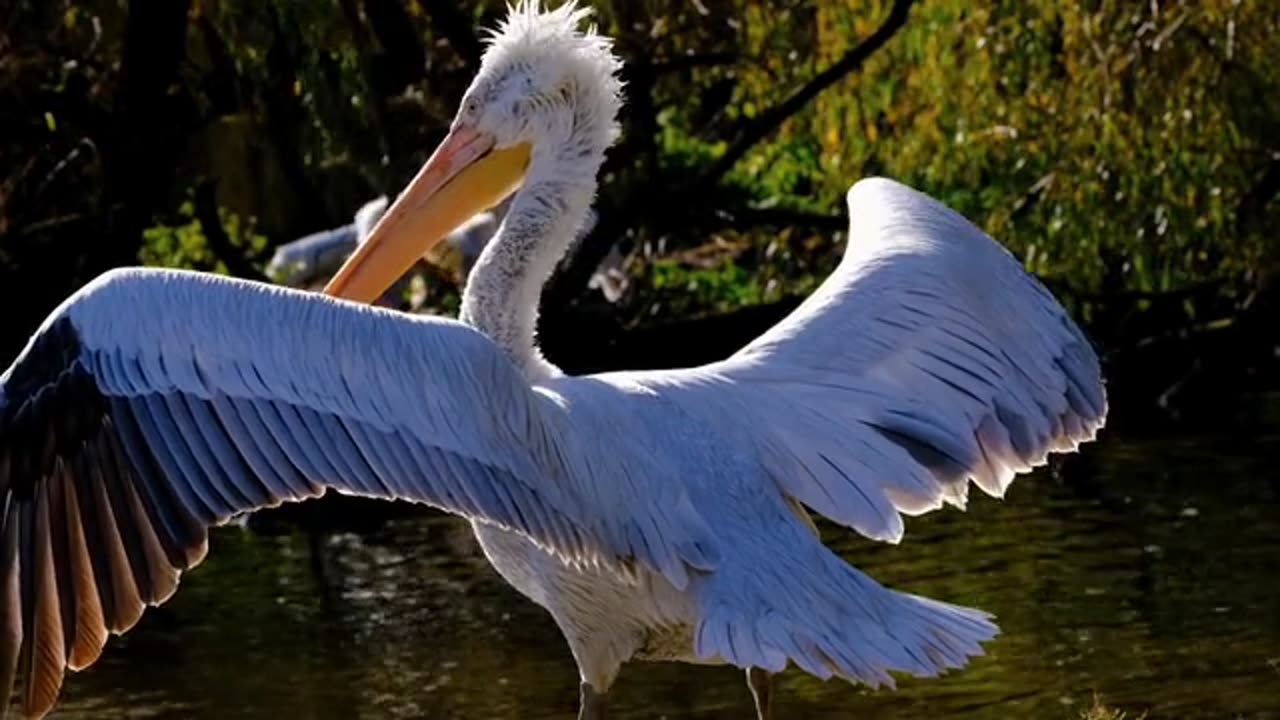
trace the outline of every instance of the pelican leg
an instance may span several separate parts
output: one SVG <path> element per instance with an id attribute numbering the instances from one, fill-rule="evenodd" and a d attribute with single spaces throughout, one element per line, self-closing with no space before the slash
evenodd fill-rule
<path id="1" fill-rule="evenodd" d="M 771 693 L 772 675 L 763 669 L 752 667 L 747 669 L 747 682 L 754 700 L 758 720 L 771 720 L 772 716 L 771 705 Z"/>
<path id="2" fill-rule="evenodd" d="M 607 720 L 607 693 L 598 693 L 589 683 L 583 682 L 580 687 L 580 708 L 577 720 Z"/>

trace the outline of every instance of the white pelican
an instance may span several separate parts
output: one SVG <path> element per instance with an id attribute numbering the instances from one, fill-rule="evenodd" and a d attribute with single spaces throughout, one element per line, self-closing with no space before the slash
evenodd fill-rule
<path id="1" fill-rule="evenodd" d="M 278 247 L 266 268 L 266 274 L 279 283 L 296 287 L 309 287 L 315 282 L 318 289 L 368 237 L 377 221 L 387 209 L 388 199 L 382 196 L 368 202 L 358 210 L 352 223 L 341 227 L 311 234 Z M 478 213 L 447 234 L 437 245 L 424 255 L 424 259 L 453 274 L 461 285 L 478 259 L 483 249 L 496 233 L 513 197 L 509 196 L 495 207 Z M 626 279 L 621 270 L 625 259 L 615 247 L 602 262 L 589 281 L 589 287 L 600 290 L 610 302 L 617 302 L 626 286 Z M 595 212 L 589 209 L 565 256 L 571 257 L 577 246 L 594 227 L 597 220 Z M 397 299 L 403 296 L 404 287 L 394 286 L 384 296 L 388 305 L 395 305 Z"/>
<path id="2" fill-rule="evenodd" d="M 350 254 L 371 232 L 379 218 L 384 214 L 389 202 L 387 196 L 380 196 L 367 202 L 358 209 L 352 222 L 340 227 L 313 233 L 278 247 L 265 269 L 265 274 L 280 283 L 297 287 L 307 285 L 323 276 L 317 288 L 341 265 Z"/>
<path id="3" fill-rule="evenodd" d="M 80 669 L 97 659 L 110 632 L 123 632 L 175 591 L 180 573 L 203 559 L 209 528 L 251 509 L 334 491 L 426 503 L 470 519 L 487 557 L 512 586 L 551 612 L 581 670 L 581 718 L 602 718 L 607 691 L 629 658 L 729 664 L 745 669 L 761 718 L 769 716 L 768 677 L 791 664 L 820 677 L 892 686 L 891 671 L 929 677 L 964 664 L 998 631 L 985 613 L 887 589 L 831 553 L 814 532 L 809 509 L 876 540 L 897 542 L 907 515 L 965 501 L 968 481 L 999 497 L 1014 476 L 1093 437 L 1107 410 L 1098 362 L 1088 342 L 1049 293 L 1000 246 L 946 206 L 888 179 L 864 179 L 849 190 L 850 234 L 842 264 L 794 314 L 725 361 L 689 369 L 567 377 L 543 359 L 533 340 L 540 288 L 588 207 L 619 106 L 618 62 L 572 2 L 550 12 L 522 0 L 496 32 L 446 139 L 327 289 L 336 298 L 198 273 L 148 269 L 114 270 L 91 282 L 52 313 L 0 382 L 0 687 L 21 675 L 20 702 L 27 717 L 42 717 L 54 704 L 67 668 Z M 461 323 L 365 306 L 442 235 L 514 190 L 516 194 L 498 236 L 485 248 L 465 289 Z"/>

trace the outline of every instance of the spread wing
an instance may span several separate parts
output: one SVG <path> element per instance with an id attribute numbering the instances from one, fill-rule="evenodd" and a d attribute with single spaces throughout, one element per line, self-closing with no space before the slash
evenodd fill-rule
<path id="1" fill-rule="evenodd" d="M 627 528 L 605 528 L 566 480 L 551 405 L 540 402 L 523 376 L 486 337 L 459 323 L 393 313 L 290 290 L 195 273 L 135 269 L 108 273 L 68 300 L 48 321 L 0 381 L 0 685 L 6 697 L 16 672 L 26 676 L 21 699 L 26 713 L 41 716 L 55 701 L 66 667 L 78 669 L 95 661 L 109 632 L 124 632 L 136 622 L 146 605 L 161 603 L 175 590 L 180 573 L 198 563 L 206 552 L 207 528 L 251 509 L 317 496 L 329 488 L 346 493 L 417 501 L 517 532 L 571 562 L 609 565 L 639 554 L 626 547 Z"/>
<path id="2" fill-rule="evenodd" d="M 898 541 L 903 531 L 901 513 L 919 514 L 948 503 L 964 505 L 969 480 L 991 495 L 1001 496 L 1014 476 L 1044 462 L 1051 451 L 1067 451 L 1092 438 L 1105 419 L 1107 405 L 1098 359 L 1084 336 L 1049 292 L 1002 247 L 957 213 L 925 195 L 890 180 L 868 178 L 847 193 L 851 221 L 847 252 L 836 272 L 790 316 L 726 361 L 688 370 L 635 374 L 631 376 L 669 397 L 757 456 L 783 492 L 823 515 L 879 540 Z"/>

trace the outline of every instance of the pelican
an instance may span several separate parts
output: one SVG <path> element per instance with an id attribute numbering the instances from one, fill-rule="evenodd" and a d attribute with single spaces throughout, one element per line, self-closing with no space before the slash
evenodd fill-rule
<path id="1" fill-rule="evenodd" d="M 307 286 L 321 276 L 326 279 L 341 265 L 359 243 L 368 237 L 377 221 L 385 211 L 390 201 L 385 195 L 369 200 L 357 210 L 352 222 L 340 227 L 313 233 L 278 247 L 265 269 L 265 274 L 280 283 L 296 287 Z M 316 288 L 324 284 L 322 279 Z"/>
<path id="2" fill-rule="evenodd" d="M 633 659 L 733 665 L 744 670 L 760 718 L 770 717 L 770 677 L 791 665 L 819 677 L 892 687 L 897 673 L 926 677 L 966 665 L 998 631 L 987 613 L 886 588 L 829 551 L 816 532 L 810 511 L 877 541 L 900 541 L 904 517 L 965 502 L 969 483 L 1000 497 L 1014 477 L 1094 437 L 1107 412 L 1097 356 L 1061 306 L 1005 249 L 944 204 L 888 179 L 863 179 L 846 193 L 851 226 L 841 265 L 794 313 L 726 360 L 688 369 L 567 376 L 545 359 L 534 342 L 539 291 L 588 209 L 620 104 L 619 61 L 573 1 L 547 11 L 535 0 L 520 0 L 496 30 L 445 139 L 322 294 L 185 271 L 134 268 L 109 271 L 78 291 L 50 315 L 0 381 L 0 687 L 14 687 L 24 715 L 41 718 L 54 705 L 66 672 L 93 664 L 111 633 L 123 633 L 176 590 L 180 574 L 204 559 L 209 528 L 253 509 L 335 492 L 425 503 L 470 520 L 485 555 L 511 586 L 547 610 L 562 631 L 580 672 L 580 719 L 599 720 L 622 664 Z M 441 236 L 514 192 L 501 229 L 480 255 L 464 292 L 460 322 L 368 306 Z"/>
<path id="3" fill-rule="evenodd" d="M 320 286 L 370 234 L 377 220 L 386 210 L 389 201 L 384 195 L 367 202 L 358 210 L 352 223 L 336 228 L 311 234 L 278 247 L 265 270 L 267 275 L 282 284 L 298 287 Z M 450 232 L 424 256 L 425 260 L 454 275 L 461 286 L 483 249 L 496 233 L 513 197 L 509 196 L 493 208 L 480 212 Z M 627 284 L 622 268 L 626 258 L 614 247 L 589 280 L 589 288 L 599 289 L 609 302 L 618 302 Z M 595 212 L 589 209 L 562 262 L 571 257 L 579 244 L 594 227 L 597 220 Z M 404 295 L 404 277 L 384 295 L 385 304 L 394 305 L 396 299 Z"/>

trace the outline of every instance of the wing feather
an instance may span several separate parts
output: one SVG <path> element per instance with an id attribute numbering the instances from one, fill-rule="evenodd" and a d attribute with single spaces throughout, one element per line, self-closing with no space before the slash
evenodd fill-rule
<path id="1" fill-rule="evenodd" d="M 848 247 L 839 269 L 795 312 L 728 360 L 689 370 L 623 374 L 627 380 L 658 391 L 757 458 L 782 492 L 825 516 L 875 538 L 896 542 L 903 532 L 900 514 L 919 514 L 948 503 L 963 507 L 970 480 L 989 495 L 1002 496 L 1014 475 L 1044 463 L 1049 453 L 1068 451 L 1093 438 L 1106 419 L 1106 399 L 1098 359 L 1084 336 L 1049 292 L 1003 248 L 960 215 L 927 196 L 887 179 L 859 181 L 848 193 L 851 221 Z"/>
<path id="2" fill-rule="evenodd" d="M 214 397 L 213 406 L 229 405 L 228 415 L 241 421 L 248 430 L 250 439 L 264 453 L 270 454 L 273 463 L 280 463 L 282 467 L 292 468 L 292 472 L 281 472 L 282 476 L 301 478 L 310 497 L 320 493 L 320 479 L 332 475 L 333 471 L 318 464 L 324 462 L 319 449 L 313 446 L 309 432 L 305 436 L 307 445 L 302 445 L 297 437 L 287 427 L 272 403 L 260 400 Z M 298 489 L 294 482 L 294 493 Z"/>
<path id="3" fill-rule="evenodd" d="M 33 549 L 27 559 L 31 562 L 31 589 L 28 627 L 34 630 L 28 657 L 26 691 L 23 700 L 24 711 L 29 715 L 43 714 L 52 706 L 65 673 L 65 660 L 64 631 L 56 576 L 50 517 L 51 505 L 50 496 L 51 482 L 44 482 L 37 487 L 38 501 L 32 504 L 29 540 Z"/>
<path id="4" fill-rule="evenodd" d="M 385 446 L 373 439 L 376 433 L 366 431 L 360 423 L 338 419 L 339 431 L 343 433 L 358 455 L 356 459 L 360 465 L 366 492 L 373 496 L 392 499 L 406 497 L 394 483 L 395 474 L 379 456 L 379 452 L 385 452 Z"/>
<path id="5" fill-rule="evenodd" d="M 20 542 L 17 516 L 18 504 L 6 500 L 3 505 L 4 513 L 0 522 L 0 687 L 12 689 L 19 664 L 25 635 L 22 602 L 22 588 L 18 555 Z M 8 697 L 0 706 L 1 719 L 8 704 Z M 0 457 L 0 472 L 7 462 L 5 458 Z"/>
<path id="6" fill-rule="evenodd" d="M 267 481 L 256 475 L 230 438 L 224 425 L 218 417 L 211 403 L 199 400 L 195 396 L 184 393 L 179 395 L 182 404 L 178 411 L 186 415 L 189 428 L 186 435 L 202 445 L 203 450 L 212 461 L 210 472 L 211 477 L 224 477 L 234 488 L 242 506 L 266 507 L 279 502 L 278 497 L 267 485 Z"/>
<path id="7" fill-rule="evenodd" d="M 86 445 L 86 451 L 78 461 L 84 465 L 79 475 L 82 497 L 105 495 L 106 489 L 103 478 L 123 477 L 139 488 L 149 515 L 157 525 L 171 564 L 181 567 L 191 564 L 194 552 L 202 556 L 206 523 L 191 510 L 194 500 L 184 501 L 180 487 L 165 482 L 163 473 L 136 430 L 127 403 L 113 401 L 117 411 L 112 417 L 104 420 L 102 431 Z M 95 522 L 112 523 L 115 517 L 106 512 L 108 505 L 88 514 Z M 94 486 L 91 490 L 83 487 L 83 482 L 91 482 Z M 86 526 L 86 533 L 91 537 L 93 532 Z"/>
<path id="8" fill-rule="evenodd" d="M 66 668 L 82 668 L 97 659 L 109 632 L 122 633 L 138 621 L 145 607 L 163 602 L 176 590 L 181 573 L 201 561 L 207 549 L 208 528 L 246 511 L 334 491 L 425 503 L 519 533 L 571 563 L 612 568 L 631 579 L 636 560 L 688 579 L 661 529 L 648 528 L 643 553 L 623 544 L 631 520 L 625 509 L 592 509 L 566 457 L 576 453 L 554 437 L 567 425 L 550 417 L 563 410 L 535 396 L 534 388 L 487 338 L 461 324 L 379 311 L 311 294 L 180 271 L 131 270 L 108 273 L 59 307 L 0 381 L 0 498 L 4 504 L 0 585 L 0 684 L 24 670 L 21 705 L 32 716 L 43 715 L 56 699 Z"/>
<path id="9" fill-rule="evenodd" d="M 202 480 L 197 478 L 187 481 L 169 484 L 168 478 L 186 478 L 187 470 L 169 448 L 170 441 L 157 425 L 154 417 L 142 405 L 123 398 L 111 398 L 111 417 L 121 434 L 120 439 L 128 454 L 128 464 L 108 466 L 113 470 L 108 477 L 115 478 L 131 469 L 146 473 L 154 469 L 149 479 L 155 483 L 171 487 L 183 510 L 203 525 L 216 524 L 219 520 L 214 501 L 207 497 L 208 490 L 202 486 Z M 100 458 L 108 462 L 115 458 Z"/>
<path id="10" fill-rule="evenodd" d="M 66 530 L 59 521 L 66 516 L 68 478 L 64 463 L 57 462 L 53 474 L 45 484 L 46 502 L 48 506 L 44 512 L 49 526 L 50 548 L 50 565 L 55 579 L 55 591 L 60 601 L 60 616 L 64 645 L 61 649 L 61 654 L 68 658 L 75 641 L 78 611 L 73 576 L 76 569 L 71 554 Z"/>
<path id="11" fill-rule="evenodd" d="M 128 573 L 121 573 L 120 577 L 133 579 L 132 589 L 138 605 L 137 614 L 128 616 L 128 626 L 132 627 L 142 612 L 142 608 L 157 592 L 155 587 L 164 581 L 160 577 L 152 578 L 152 567 L 148 560 L 141 530 L 134 523 L 134 518 L 130 508 L 129 498 L 125 497 L 125 481 L 120 473 L 101 473 L 105 502 L 110 511 L 111 521 L 103 526 L 109 533 L 113 532 L 122 552 L 116 561 L 123 561 Z M 150 521 L 145 521 L 150 530 Z"/>
<path id="12" fill-rule="evenodd" d="M 286 456 L 278 444 L 265 441 L 264 436 L 251 431 L 251 420 L 236 410 L 229 399 L 224 396 L 216 396 L 209 399 L 209 405 L 226 435 L 227 439 L 254 476 L 263 483 L 272 498 L 296 497 L 301 498 L 310 497 L 319 493 L 320 489 L 309 484 L 307 480 Z"/>
<path id="13" fill-rule="evenodd" d="M 64 514 L 61 522 L 66 535 L 66 553 L 72 587 L 58 591 L 64 596 L 73 596 L 76 605 L 75 632 L 68 653 L 68 667 L 74 670 L 86 667 L 97 659 L 107 639 L 105 616 L 98 592 L 85 532 L 81 522 L 81 510 L 77 487 L 72 473 L 66 472 L 64 476 L 65 500 L 63 508 Z"/>

